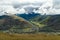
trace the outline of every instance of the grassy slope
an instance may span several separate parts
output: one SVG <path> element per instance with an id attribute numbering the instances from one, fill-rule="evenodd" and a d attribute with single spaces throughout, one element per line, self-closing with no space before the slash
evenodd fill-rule
<path id="1" fill-rule="evenodd" d="M 45 15 L 41 16 L 37 16 L 29 20 L 33 22 L 32 23 L 38 26 L 43 27 L 42 29 L 44 29 L 46 31 L 50 30 L 48 31 L 60 32 L 60 15 Z"/>
<path id="2" fill-rule="evenodd" d="M 0 26 L 0 32 L 2 30 L 5 32 L 7 30 L 7 32 L 13 32 L 13 33 L 16 32 L 16 33 L 21 33 L 21 32 L 32 32 L 33 30 L 32 30 L 32 27 L 34 27 L 34 25 L 33 25 L 28 21 L 24 19 L 15 15 L 9 15 L 8 17 L 6 14 L 4 18 L 0 19 L 0 24 L 1 26 Z M 1 24 L 2 24 L 2 25 Z M 3 24 L 4 24 L 4 25 Z M 7 26 L 8 25 L 8 26 Z M 32 30 L 32 31 L 31 30 Z"/>
<path id="3" fill-rule="evenodd" d="M 33 25 L 35 25 L 36 27 L 39 27 L 42 28 L 42 27 L 47 26 L 46 24 L 42 24 L 41 22 L 42 22 L 48 19 L 48 17 L 45 19 L 44 16 L 39 16 L 39 15 L 34 17 L 35 17 L 29 20 Z M 41 19 L 40 18 L 41 18 Z M 40 20 L 39 20 L 40 19 Z M 44 20 L 43 20 L 44 19 Z"/>
<path id="4" fill-rule="evenodd" d="M 31 23 L 38 27 L 40 27 L 40 28 L 45 26 L 47 25 L 41 24 L 38 22 L 31 21 Z"/>
<path id="5" fill-rule="evenodd" d="M 0 40 L 60 40 L 60 36 L 58 35 L 53 35 L 41 34 L 10 34 L 4 33 L 0 33 Z"/>

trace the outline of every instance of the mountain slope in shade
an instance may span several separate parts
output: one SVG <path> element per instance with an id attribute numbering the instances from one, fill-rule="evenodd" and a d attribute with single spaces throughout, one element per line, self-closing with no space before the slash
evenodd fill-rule
<path id="1" fill-rule="evenodd" d="M 41 14 L 37 13 L 31 12 L 33 13 L 24 14 L 26 13 L 22 14 L 16 14 L 16 15 L 25 19 L 28 20 L 38 15 L 39 15 Z"/>
<path id="2" fill-rule="evenodd" d="M 9 15 L 9 16 L 5 15 L 0 19 L 0 30 L 2 30 L 6 32 L 7 31 L 7 32 L 13 32 L 13 33 L 22 33 L 22 32 L 34 32 L 37 29 L 34 27 L 35 26 L 28 22 L 28 21 L 25 20 L 26 20 L 20 17 L 17 16 L 15 15 Z M 6 31 L 5 30 L 6 30 Z"/>

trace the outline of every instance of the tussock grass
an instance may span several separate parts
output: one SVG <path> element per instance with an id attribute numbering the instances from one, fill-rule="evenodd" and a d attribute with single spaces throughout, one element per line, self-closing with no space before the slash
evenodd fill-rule
<path id="1" fill-rule="evenodd" d="M 53 35 L 41 34 L 12 34 L 4 33 L 0 33 L 0 40 L 60 40 L 60 36 L 58 35 Z"/>

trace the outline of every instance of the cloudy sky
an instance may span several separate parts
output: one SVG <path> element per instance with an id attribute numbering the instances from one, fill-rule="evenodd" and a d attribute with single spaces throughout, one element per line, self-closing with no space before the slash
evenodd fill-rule
<path id="1" fill-rule="evenodd" d="M 29 13 L 33 12 L 42 14 L 43 15 L 45 13 L 49 15 L 50 14 L 51 15 L 56 14 L 60 14 L 60 0 L 0 0 L 0 15 L 6 15 L 6 11 L 8 14 L 14 14 L 21 13 L 19 14 L 24 13 Z"/>

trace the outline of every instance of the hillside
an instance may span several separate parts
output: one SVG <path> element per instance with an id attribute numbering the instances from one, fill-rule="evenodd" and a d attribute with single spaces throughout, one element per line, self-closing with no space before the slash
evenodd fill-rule
<path id="1" fill-rule="evenodd" d="M 35 25 L 33 25 L 28 21 L 27 21 L 24 19 L 15 15 L 11 15 L 7 16 L 8 15 L 4 15 L 1 19 L 0 17 L 0 31 L 8 32 L 17 33 L 30 32 L 34 32 L 36 30 L 34 26 Z"/>
<path id="2" fill-rule="evenodd" d="M 29 20 L 32 22 L 32 24 L 33 24 L 38 26 L 41 25 L 39 26 L 43 25 L 42 28 L 41 26 L 39 31 L 48 32 L 60 32 L 60 15 L 42 15 L 40 16 L 36 16 Z M 33 23 L 33 22 L 34 22 L 35 23 Z M 38 22 L 38 25 L 37 24 Z"/>
<path id="3" fill-rule="evenodd" d="M 1 16 L 0 19 L 0 30 L 4 31 L 5 32 L 19 33 L 29 33 L 42 32 L 60 32 L 60 15 L 35 15 L 37 16 L 30 18 L 32 19 L 27 20 L 19 16 L 13 15 L 8 15 L 10 16 L 5 15 L 3 16 Z"/>

